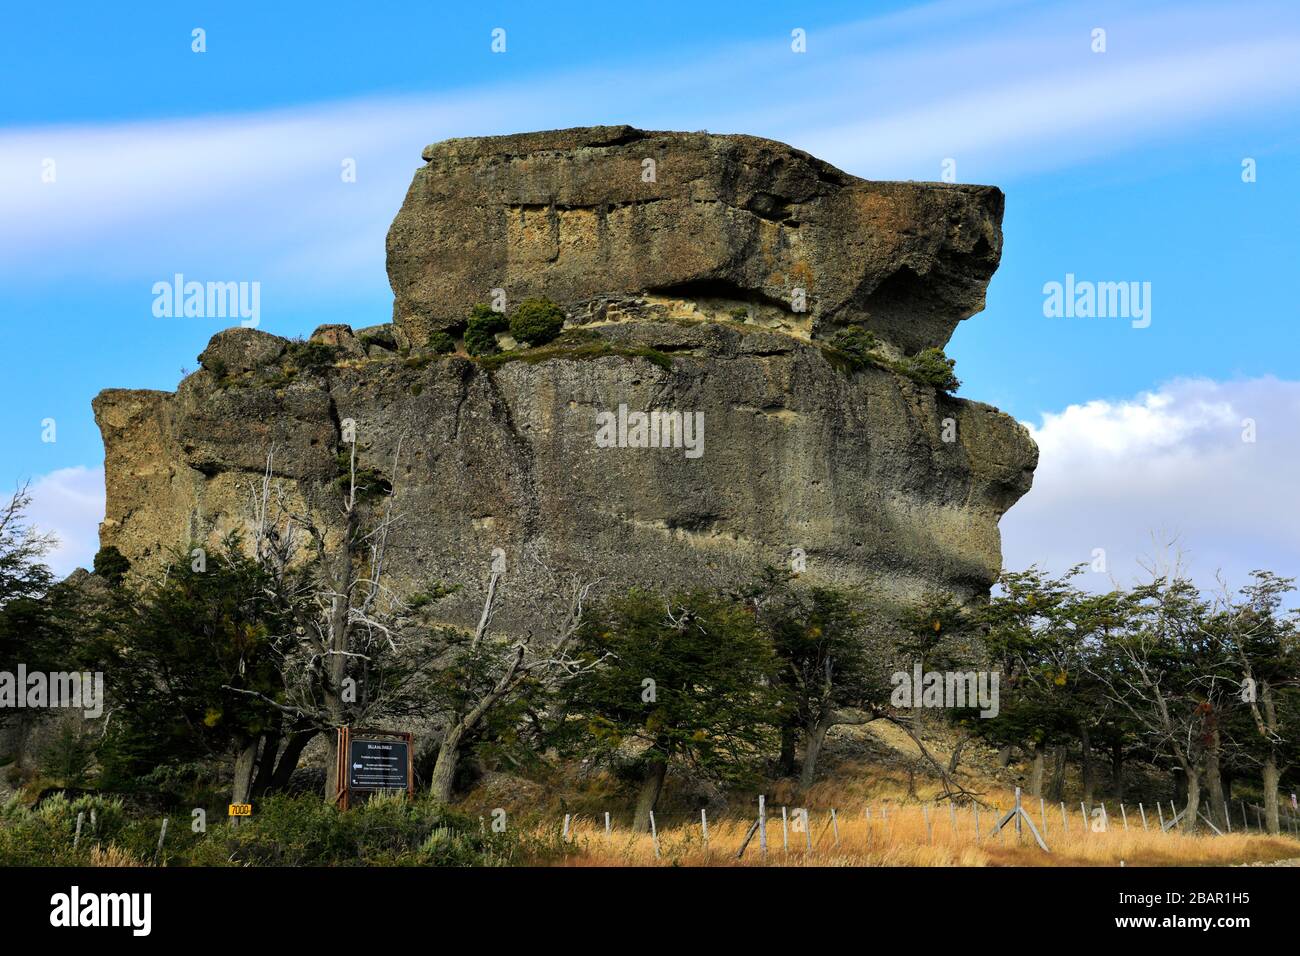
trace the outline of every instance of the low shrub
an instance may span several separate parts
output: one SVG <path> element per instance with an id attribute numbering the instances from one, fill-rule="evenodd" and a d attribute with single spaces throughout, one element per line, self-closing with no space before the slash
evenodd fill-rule
<path id="1" fill-rule="evenodd" d="M 847 356 L 858 364 L 863 365 L 870 363 L 872 359 L 871 353 L 879 346 L 879 342 L 873 333 L 859 325 L 851 325 L 833 334 L 830 340 L 830 345 Z"/>
<path id="2" fill-rule="evenodd" d="M 300 368 L 311 369 L 318 369 L 328 367 L 334 363 L 337 351 L 336 347 L 325 343 L 309 341 L 290 342 L 287 351 L 287 356 L 292 363 Z"/>
<path id="3" fill-rule="evenodd" d="M 499 351 L 495 338 L 495 334 L 507 331 L 509 325 L 505 316 L 482 304 L 476 304 L 470 312 L 464 339 L 467 352 L 474 356 L 483 356 L 495 354 Z"/>
<path id="4" fill-rule="evenodd" d="M 455 339 L 447 333 L 442 331 L 435 331 L 430 334 L 428 341 L 428 347 L 437 354 L 446 354 L 454 351 L 456 347 Z"/>
<path id="5" fill-rule="evenodd" d="M 897 369 L 916 382 L 950 393 L 957 391 L 961 384 L 954 372 L 955 360 L 948 358 L 941 348 L 927 348 L 899 362 Z"/>
<path id="6" fill-rule="evenodd" d="M 191 861 L 195 865 L 332 866 L 384 865 L 441 866 L 501 865 L 512 861 L 516 842 L 502 834 L 494 834 L 470 818 L 422 797 L 410 802 L 400 795 L 380 795 L 345 812 L 326 804 L 318 797 L 271 797 L 259 803 L 256 813 L 235 827 L 225 823 L 195 848 Z"/>
<path id="7" fill-rule="evenodd" d="M 532 346 L 543 345 L 555 339 L 563 329 L 565 317 L 563 310 L 555 303 L 545 298 L 530 298 L 522 301 L 510 318 L 509 327 L 510 334 L 515 340 Z"/>

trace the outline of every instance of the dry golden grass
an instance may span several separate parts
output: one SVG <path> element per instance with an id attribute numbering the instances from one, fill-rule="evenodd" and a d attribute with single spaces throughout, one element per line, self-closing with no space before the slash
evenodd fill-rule
<path id="1" fill-rule="evenodd" d="M 103 847 L 97 845 L 91 849 L 89 866 L 96 867 L 140 867 L 145 865 L 129 852 L 114 845 Z"/>
<path id="2" fill-rule="evenodd" d="M 1300 857 L 1300 841 L 1287 837 L 1235 833 L 1223 836 L 1163 832 L 1151 816 L 1145 831 L 1135 807 L 1126 830 L 1120 816 L 1110 818 L 1105 832 L 1095 832 L 1078 809 L 1066 813 L 1068 830 L 1063 829 L 1059 806 L 1047 808 L 1046 839 L 1051 853 L 1040 851 L 1027 827 L 1018 838 L 1012 823 L 995 836 L 992 832 L 996 821 L 1015 800 L 1012 794 L 1001 795 L 1001 811 L 980 810 L 978 837 L 972 807 L 881 801 L 838 808 L 834 825 L 828 810 L 810 809 L 811 852 L 807 833 L 796 831 L 790 808 L 784 833 L 780 805 L 768 807 L 766 856 L 761 851 L 757 834 L 740 860 L 735 855 L 753 821 L 735 817 L 709 821 L 709 845 L 704 845 L 699 820 L 658 827 L 658 854 L 653 836 L 616 828 L 606 837 L 603 817 L 577 816 L 570 823 L 571 853 L 559 865 L 575 866 L 755 866 L 1119 866 L 1226 865 Z M 1035 799 L 1030 813 L 1041 833 L 1044 829 Z"/>

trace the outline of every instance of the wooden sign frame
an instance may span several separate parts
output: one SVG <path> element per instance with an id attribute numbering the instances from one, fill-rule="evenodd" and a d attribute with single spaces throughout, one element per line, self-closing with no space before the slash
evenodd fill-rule
<path id="1" fill-rule="evenodd" d="M 371 729 L 355 729 L 345 726 L 338 728 L 336 769 L 335 767 L 337 795 L 336 801 L 345 810 L 350 808 L 353 791 L 349 784 L 350 776 L 349 772 L 350 746 L 354 738 L 385 740 L 396 740 L 405 742 L 407 755 L 407 795 L 410 800 L 414 795 L 414 782 L 413 759 L 414 753 L 413 736 L 412 732 Z M 382 790 L 358 789 L 356 793 L 367 794 L 392 791 Z"/>

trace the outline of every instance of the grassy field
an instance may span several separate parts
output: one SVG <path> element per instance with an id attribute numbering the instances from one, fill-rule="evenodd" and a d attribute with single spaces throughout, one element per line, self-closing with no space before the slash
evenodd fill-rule
<path id="1" fill-rule="evenodd" d="M 1068 812 L 1063 826 L 1059 805 L 1047 807 L 1045 828 L 1035 801 L 1031 815 L 1051 852 L 1042 852 L 1026 826 L 1018 836 L 1012 823 L 994 835 L 994 823 L 1015 799 L 1009 792 L 1001 802 L 1002 812 L 980 809 L 978 832 L 973 809 L 940 803 L 884 803 L 837 808 L 834 823 L 828 810 L 809 809 L 807 832 L 795 822 L 793 809 L 787 807 L 784 827 L 779 806 L 768 807 L 766 855 L 754 835 L 740 860 L 735 856 L 754 820 L 731 817 L 709 821 L 709 841 L 705 846 L 700 821 L 677 820 L 657 828 L 657 838 L 615 825 L 607 836 L 602 815 L 572 817 L 569 829 L 570 852 L 558 863 L 572 866 L 636 866 L 659 865 L 710 866 L 1050 866 L 1217 866 L 1300 858 L 1300 840 L 1263 834 L 1191 835 L 1162 831 L 1152 814 L 1144 831 L 1137 809 L 1132 807 L 1127 828 L 1119 814 L 1108 818 L 1105 831 L 1097 831 L 1078 809 Z M 536 835 L 548 835 L 549 822 Z"/>

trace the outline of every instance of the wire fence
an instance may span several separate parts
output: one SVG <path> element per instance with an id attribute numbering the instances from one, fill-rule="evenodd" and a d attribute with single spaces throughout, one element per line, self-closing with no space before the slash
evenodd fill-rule
<path id="1" fill-rule="evenodd" d="M 1053 846 L 1065 846 L 1074 851 L 1100 850 L 1111 840 L 1117 850 L 1134 844 L 1139 836 L 1147 841 L 1187 835 L 1182 827 L 1185 810 L 1170 801 L 1149 803 L 1112 801 L 1073 804 L 1036 798 L 1023 798 L 1006 806 L 946 801 L 914 802 L 870 802 L 854 807 L 800 807 L 759 802 L 754 813 L 709 814 L 708 809 L 651 813 L 645 830 L 637 830 L 632 812 L 566 813 L 558 823 L 560 839 L 601 853 L 602 848 L 629 851 L 649 841 L 654 858 L 699 854 L 721 858 L 763 857 L 774 853 L 812 856 L 837 851 L 869 852 L 913 848 L 937 848 L 956 858 L 966 849 L 1024 847 L 1050 853 Z M 1197 830 L 1200 836 L 1267 833 L 1264 808 L 1239 800 L 1226 821 L 1221 814 L 1210 815 L 1202 804 Z M 1300 839 L 1300 818 L 1293 813 L 1279 813 L 1280 833 Z"/>

